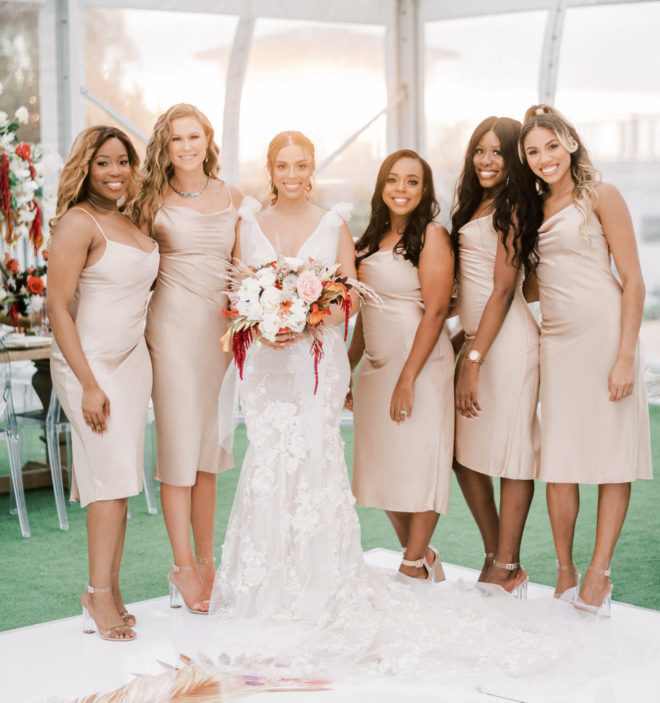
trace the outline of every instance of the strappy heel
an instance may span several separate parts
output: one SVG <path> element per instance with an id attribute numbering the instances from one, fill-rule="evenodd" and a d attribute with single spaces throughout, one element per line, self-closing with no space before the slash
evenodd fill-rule
<path id="1" fill-rule="evenodd" d="M 122 619 L 127 626 L 132 627 L 136 625 L 136 619 L 134 615 L 129 612 L 124 605 L 124 610 L 120 611 L 119 614 Z M 113 575 L 113 580 L 116 575 L 116 571 Z"/>
<path id="2" fill-rule="evenodd" d="M 170 608 L 181 608 L 184 604 L 190 613 L 197 614 L 202 614 L 207 615 L 210 602 L 208 599 L 195 602 L 191 606 L 187 601 L 178 587 L 174 582 L 174 575 L 181 572 L 194 570 L 199 575 L 195 564 L 180 566 L 173 564 L 168 576 L 170 601 Z M 201 606 L 206 606 L 204 610 Z"/>
<path id="3" fill-rule="evenodd" d="M 426 551 L 431 551 L 434 555 L 433 561 L 429 564 L 428 559 L 426 562 L 426 567 L 430 572 L 431 578 L 434 583 L 438 583 L 446 580 L 446 576 L 444 572 L 443 566 L 439 556 L 439 552 L 433 546 L 429 545 Z"/>
<path id="4" fill-rule="evenodd" d="M 608 590 L 600 606 L 587 604 L 577 594 L 573 602 L 573 606 L 577 609 L 595 615 L 596 617 L 611 618 L 611 604 L 613 585 L 609 578 L 611 571 L 609 568 L 604 570 L 589 565 L 587 571 L 593 571 L 608 578 L 609 584 Z"/>
<path id="5" fill-rule="evenodd" d="M 529 579 L 525 571 L 520 562 L 514 563 L 510 563 L 500 562 L 495 559 L 493 562 L 493 566 L 512 572 L 513 571 L 519 570 L 518 576 L 514 582 L 514 586 L 510 589 L 502 587 L 515 598 L 522 600 L 527 600 L 527 588 Z"/>
<path id="6" fill-rule="evenodd" d="M 569 602 L 573 602 L 577 596 L 581 578 L 581 574 L 574 563 L 566 565 L 561 565 L 557 558 L 556 563 L 558 571 L 569 570 L 573 570 L 577 576 L 576 581 L 576 585 L 565 590 L 561 593 L 554 592 L 553 598 Z"/>
<path id="7" fill-rule="evenodd" d="M 94 588 L 87 584 L 81 597 L 81 601 L 83 621 L 83 633 L 88 634 L 92 634 L 98 630 L 98 633 L 101 638 L 108 641 L 125 642 L 134 640 L 138 635 L 125 623 L 103 630 L 99 628 L 89 609 L 89 604 L 87 594 L 102 593 L 108 593 L 112 591 L 112 586 L 101 588 Z M 113 632 L 117 635 L 129 634 L 129 636 L 125 637 L 117 636 L 112 636 Z"/>
<path id="8" fill-rule="evenodd" d="M 408 582 L 411 580 L 432 583 L 431 567 L 424 556 L 423 558 L 416 560 L 408 560 L 404 558 L 401 560 L 401 564 L 410 567 L 415 567 L 418 569 L 424 568 L 426 572 L 426 578 L 418 578 L 414 576 L 411 576 L 400 571 L 397 572 L 396 576 L 400 581 Z"/>
<path id="9" fill-rule="evenodd" d="M 401 563 L 407 566 L 413 566 L 417 568 L 424 568 L 427 573 L 427 579 L 417 579 L 401 572 L 397 572 L 406 579 L 411 578 L 423 581 L 430 581 L 436 583 L 446 580 L 441 560 L 440 560 L 438 551 L 432 546 L 428 545 L 425 551 L 425 556 L 420 559 L 411 561 L 405 559 L 407 547 L 402 548 L 403 557 Z M 430 564 L 426 558 L 426 551 L 430 551 L 435 555 L 433 560 Z"/>

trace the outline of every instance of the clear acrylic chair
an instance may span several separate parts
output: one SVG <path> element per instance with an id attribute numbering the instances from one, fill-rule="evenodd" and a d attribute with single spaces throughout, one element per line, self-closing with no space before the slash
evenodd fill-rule
<path id="1" fill-rule="evenodd" d="M 13 404 L 11 381 L 11 366 L 8 352 L 0 338 L 0 439 L 6 439 L 10 471 L 10 513 L 18 515 L 22 537 L 27 538 L 31 536 L 23 486 L 19 434 Z"/>
<path id="2" fill-rule="evenodd" d="M 10 416 L 10 424 L 15 430 L 18 441 L 18 465 L 22 464 L 20 447 L 22 434 L 26 431 L 38 429 L 45 433 L 48 452 L 48 461 L 51 477 L 59 525 L 60 529 L 66 531 L 69 527 L 63 488 L 59 440 L 59 433 L 67 432 L 67 442 L 70 442 L 70 426 L 66 418 L 61 414 L 55 391 L 51 390 L 48 409 L 43 408 L 16 410 L 13 397 L 14 387 L 11 381 L 11 366 L 9 353 L 3 343 L 2 349 L 4 365 L 7 369 L 5 375 L 8 380 L 4 387 L 7 398 L 7 410 L 11 409 Z M 12 492 L 11 501 L 12 510 L 18 510 L 18 496 L 17 492 Z"/>

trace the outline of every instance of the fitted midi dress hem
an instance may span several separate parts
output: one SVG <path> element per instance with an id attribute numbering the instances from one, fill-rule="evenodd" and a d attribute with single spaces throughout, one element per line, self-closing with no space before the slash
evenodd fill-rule
<path id="1" fill-rule="evenodd" d="M 155 479 L 173 486 L 188 487 L 195 485 L 198 471 L 215 474 L 234 468 L 233 455 L 221 448 L 218 433 L 218 398 L 223 378 L 232 357 L 221 348 L 220 340 L 229 325 L 222 312 L 226 305 L 227 265 L 231 258 L 238 214 L 231 202 L 226 209 L 204 214 L 185 206 L 162 206 L 156 214 L 152 236 L 159 243 L 161 255 L 159 274 L 147 317 L 146 338 L 154 371 L 153 400 L 157 438 L 157 464 Z"/>
<path id="2" fill-rule="evenodd" d="M 522 273 L 517 280 L 512 304 L 479 370 L 478 399 L 481 411 L 477 417 L 466 418 L 456 412 L 455 456 L 462 467 L 493 477 L 524 480 L 537 478 L 539 462 L 540 432 L 537 411 L 539 392 L 539 328 L 524 298 L 522 290 Z M 459 233 L 458 313 L 467 340 L 473 339 L 477 332 L 484 309 L 493 291 L 495 263 L 499 236 L 493 226 L 493 214 L 467 222 Z M 472 363 L 464 358 L 461 363 Z"/>
<path id="3" fill-rule="evenodd" d="M 620 341 L 622 288 L 612 269 L 608 244 L 597 216 L 592 213 L 586 233 L 579 232 L 583 217 L 573 203 L 549 218 L 539 229 L 539 263 L 537 269 L 542 319 L 540 357 L 542 441 L 540 479 L 546 482 L 594 484 L 631 482 L 637 479 L 651 479 L 650 427 L 642 358 L 639 343 L 635 351 L 633 393 L 618 402 L 609 401 L 608 376 L 617 356 Z"/>
<path id="4" fill-rule="evenodd" d="M 83 211 L 94 221 L 105 241 L 105 248 L 101 258 L 81 272 L 71 311 L 85 356 L 99 386 L 110 399 L 110 415 L 107 421 L 107 431 L 100 435 L 93 432 L 84 421 L 82 411 L 82 387 L 54 340 L 51 349 L 51 375 L 56 393 L 72 428 L 73 476 L 71 499 L 79 499 L 81 508 L 95 501 L 127 498 L 139 494 L 143 484 L 144 440 L 147 409 L 152 386 L 151 365 L 143 334 L 144 320 L 150 287 L 158 271 L 158 247 L 155 243 L 151 252 L 109 240 L 95 218 L 83 208 L 74 208 Z"/>
<path id="5" fill-rule="evenodd" d="M 401 424 L 393 423 L 389 414 L 391 396 L 411 349 L 424 309 L 417 269 L 411 262 L 390 250 L 381 250 L 362 260 L 359 267 L 359 280 L 373 288 L 382 300 L 382 305 L 368 299 L 363 300 L 361 311 L 365 344 L 365 352 L 358 369 L 354 392 L 354 455 L 352 489 L 359 505 L 400 512 L 448 512 L 454 436 L 454 403 L 453 386 L 454 356 L 446 325 L 442 330 L 437 342 L 415 382 L 415 393 L 411 415 Z"/>

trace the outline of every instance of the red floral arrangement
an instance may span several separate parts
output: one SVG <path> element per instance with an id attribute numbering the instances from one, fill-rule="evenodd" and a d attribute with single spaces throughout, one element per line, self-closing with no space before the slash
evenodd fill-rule
<path id="1" fill-rule="evenodd" d="M 0 262 L 0 271 L 4 296 L 0 303 L 3 313 L 9 317 L 13 326 L 19 328 L 19 316 L 28 316 L 33 313 L 41 313 L 45 301 L 47 264 L 31 267 L 21 271 L 19 262 L 5 253 L 4 262 Z"/>

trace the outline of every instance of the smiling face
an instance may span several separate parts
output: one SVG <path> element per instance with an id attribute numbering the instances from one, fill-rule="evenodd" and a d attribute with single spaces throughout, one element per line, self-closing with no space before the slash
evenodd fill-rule
<path id="1" fill-rule="evenodd" d="M 88 187 L 90 195 L 95 196 L 100 199 L 110 201 L 117 201 L 123 197 L 132 178 L 132 171 L 126 146 L 117 137 L 110 137 L 96 151 L 90 164 L 88 179 Z"/>
<path id="2" fill-rule="evenodd" d="M 207 155 L 207 147 L 208 141 L 201 123 L 194 116 L 187 116 L 172 120 L 170 124 L 172 133 L 167 148 L 170 161 L 174 168 L 190 172 L 203 169 L 204 160 Z"/>
<path id="3" fill-rule="evenodd" d="M 387 175 L 382 193 L 382 199 L 392 215 L 404 217 L 413 212 L 421 202 L 423 191 L 423 166 L 418 160 L 408 157 L 403 157 L 396 161 Z"/>
<path id="4" fill-rule="evenodd" d="M 278 198 L 285 198 L 296 199 L 305 196 L 311 187 L 312 169 L 311 160 L 303 148 L 297 144 L 288 144 L 280 149 L 270 167 L 270 173 L 273 185 L 277 190 Z"/>
<path id="5" fill-rule="evenodd" d="M 555 133 L 551 130 L 544 127 L 535 127 L 525 137 L 523 146 L 526 159 L 529 166 L 533 173 L 552 187 L 560 186 L 568 180 L 572 181 L 571 170 L 571 153 L 564 147 Z"/>
<path id="6" fill-rule="evenodd" d="M 473 158 L 473 163 L 479 183 L 483 189 L 489 191 L 496 190 L 505 182 L 507 175 L 506 165 L 503 157 L 501 153 L 501 145 L 499 139 L 493 130 L 488 130 L 480 139 L 475 148 Z"/>

